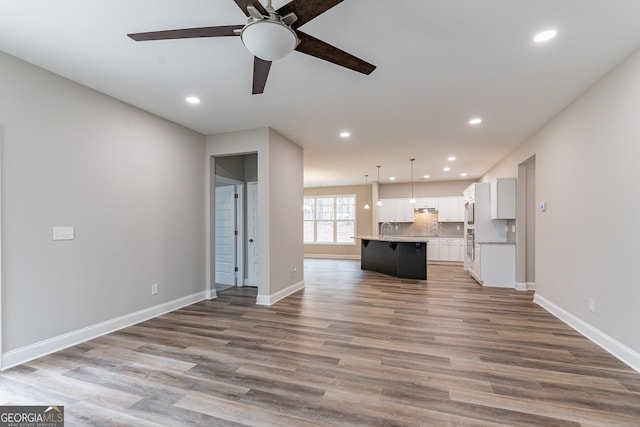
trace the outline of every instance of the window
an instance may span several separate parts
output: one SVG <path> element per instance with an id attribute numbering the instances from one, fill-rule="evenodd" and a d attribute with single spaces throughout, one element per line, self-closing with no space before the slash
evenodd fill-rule
<path id="1" fill-rule="evenodd" d="M 322 243 L 355 244 L 353 237 L 355 234 L 355 210 L 356 199 L 354 195 L 347 196 L 328 196 L 306 197 L 304 200 L 304 243 Z"/>

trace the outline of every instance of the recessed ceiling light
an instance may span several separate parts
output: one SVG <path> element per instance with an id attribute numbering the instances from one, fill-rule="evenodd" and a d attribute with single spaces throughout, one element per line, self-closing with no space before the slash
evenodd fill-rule
<path id="1" fill-rule="evenodd" d="M 351 133 L 347 131 L 343 131 L 340 133 L 340 137 L 343 138 L 349 138 L 351 135 Z"/>
<path id="2" fill-rule="evenodd" d="M 391 176 L 389 179 L 389 180 L 394 181 L 396 179 L 395 176 Z"/>
<path id="3" fill-rule="evenodd" d="M 443 171 L 447 172 L 451 170 L 451 168 L 449 167 L 445 167 L 444 166 Z"/>
<path id="4" fill-rule="evenodd" d="M 429 179 L 430 177 L 430 175 L 424 175 L 423 178 L 425 179 Z"/>
<path id="5" fill-rule="evenodd" d="M 464 172 L 459 175 L 462 177 L 466 177 L 467 175 L 467 173 L 464 173 Z"/>
<path id="6" fill-rule="evenodd" d="M 557 31 L 553 29 L 550 29 L 536 34 L 533 40 L 536 43 L 543 43 L 549 41 L 554 38 L 557 34 Z"/>
<path id="7" fill-rule="evenodd" d="M 451 156 L 446 160 L 451 161 L 455 161 L 456 159 L 456 157 L 455 156 Z"/>
<path id="8" fill-rule="evenodd" d="M 478 125 L 482 123 L 482 119 L 478 117 L 477 117 L 469 120 L 469 124 L 472 125 Z"/>
<path id="9" fill-rule="evenodd" d="M 194 96 L 189 96 L 187 97 L 186 98 L 186 102 L 190 103 L 191 104 L 198 104 L 201 102 L 199 98 Z"/>

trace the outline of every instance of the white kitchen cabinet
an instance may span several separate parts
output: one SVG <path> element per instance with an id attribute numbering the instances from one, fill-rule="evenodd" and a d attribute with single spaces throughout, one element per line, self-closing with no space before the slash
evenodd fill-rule
<path id="1" fill-rule="evenodd" d="M 395 199 L 381 199 L 382 205 L 376 205 L 377 216 L 377 220 L 379 223 L 386 222 L 395 222 Z"/>
<path id="2" fill-rule="evenodd" d="M 459 196 L 454 197 L 443 197 L 438 199 L 438 222 L 464 222 L 465 211 L 463 197 Z"/>
<path id="3" fill-rule="evenodd" d="M 464 238 L 444 238 L 440 237 L 438 240 L 439 261 L 454 261 L 459 262 L 464 261 Z"/>
<path id="4" fill-rule="evenodd" d="M 516 219 L 516 178 L 497 178 L 490 182 L 490 219 Z"/>
<path id="5" fill-rule="evenodd" d="M 414 222 L 414 205 L 409 203 L 409 199 L 381 199 L 382 205 L 380 206 L 376 206 L 377 214 L 377 222 Z"/>
<path id="6" fill-rule="evenodd" d="M 462 262 L 464 262 L 466 251 L 466 242 L 464 238 L 458 238 L 457 241 L 457 246 L 456 257 L 455 261 Z"/>
<path id="7" fill-rule="evenodd" d="M 505 243 L 475 243 L 475 258 L 471 265 L 470 272 L 471 276 L 483 286 L 492 287 L 496 287 L 515 288 L 515 244 Z"/>
<path id="8" fill-rule="evenodd" d="M 438 203 L 439 199 L 436 197 L 419 197 L 421 198 L 416 198 L 415 210 L 416 209 L 431 209 L 438 210 Z"/>
<path id="9" fill-rule="evenodd" d="M 437 238 L 430 238 L 427 240 L 429 240 L 427 244 L 427 262 L 434 261 L 438 261 L 439 259 L 439 239 Z"/>
<path id="10" fill-rule="evenodd" d="M 414 204 L 408 202 L 411 199 L 396 199 L 396 222 L 414 222 Z"/>
<path id="11" fill-rule="evenodd" d="M 464 204 L 469 203 L 474 203 L 475 199 L 475 184 L 471 184 L 470 186 L 466 188 L 463 192 L 463 202 Z"/>

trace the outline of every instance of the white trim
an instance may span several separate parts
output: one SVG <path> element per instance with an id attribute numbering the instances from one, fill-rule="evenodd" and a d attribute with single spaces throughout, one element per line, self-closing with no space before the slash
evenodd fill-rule
<path id="1" fill-rule="evenodd" d="M 527 291 L 528 289 L 528 284 L 525 282 L 515 282 L 515 289 L 519 291 Z"/>
<path id="2" fill-rule="evenodd" d="M 306 287 L 304 281 L 300 281 L 290 286 L 271 295 L 263 295 L 257 294 L 256 305 L 264 305 L 268 306 L 274 304 L 280 300 Z"/>
<path id="3" fill-rule="evenodd" d="M 636 371 L 640 373 L 640 354 L 604 333 L 583 320 L 570 313 L 543 297 L 536 293 L 533 301 L 570 326 L 590 340 Z"/>
<path id="4" fill-rule="evenodd" d="M 217 298 L 217 293 L 216 289 L 207 289 L 206 291 L 205 289 L 205 294 L 204 299 L 208 300 L 212 300 Z"/>
<path id="5" fill-rule="evenodd" d="M 534 282 L 527 282 L 527 290 L 534 291 L 535 291 L 536 287 L 536 283 Z"/>
<path id="6" fill-rule="evenodd" d="M 122 316 L 55 337 L 51 338 L 2 354 L 0 362 L 0 370 L 4 370 L 27 362 L 64 349 L 138 323 L 198 302 L 206 299 L 206 290 L 197 293 Z"/>
<path id="7" fill-rule="evenodd" d="M 304 258 L 323 259 L 335 259 L 356 260 L 360 260 L 360 255 L 338 254 L 304 254 Z"/>
<path id="8" fill-rule="evenodd" d="M 428 258 L 427 263 L 429 265 L 442 265 L 459 266 L 463 266 L 463 261 L 457 261 L 437 260 L 429 260 Z"/>

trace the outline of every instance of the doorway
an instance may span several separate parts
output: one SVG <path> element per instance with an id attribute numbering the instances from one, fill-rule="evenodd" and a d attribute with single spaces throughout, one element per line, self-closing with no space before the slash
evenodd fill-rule
<path id="1" fill-rule="evenodd" d="M 518 165 L 518 188 L 517 193 L 518 195 L 517 218 L 524 220 L 518 220 L 516 240 L 517 244 L 516 249 L 516 280 L 518 289 L 525 290 L 535 290 L 535 246 L 536 210 L 537 206 L 536 201 L 536 160 L 534 155 Z"/>
<path id="2" fill-rule="evenodd" d="M 258 242 L 257 225 L 258 221 L 257 152 L 235 155 L 213 157 L 212 204 L 212 228 L 213 236 L 211 244 L 212 280 L 216 293 L 238 291 L 242 288 L 244 293 L 251 293 L 249 288 L 258 286 L 257 274 L 258 270 Z M 254 291 L 257 298 L 257 287 Z"/>

